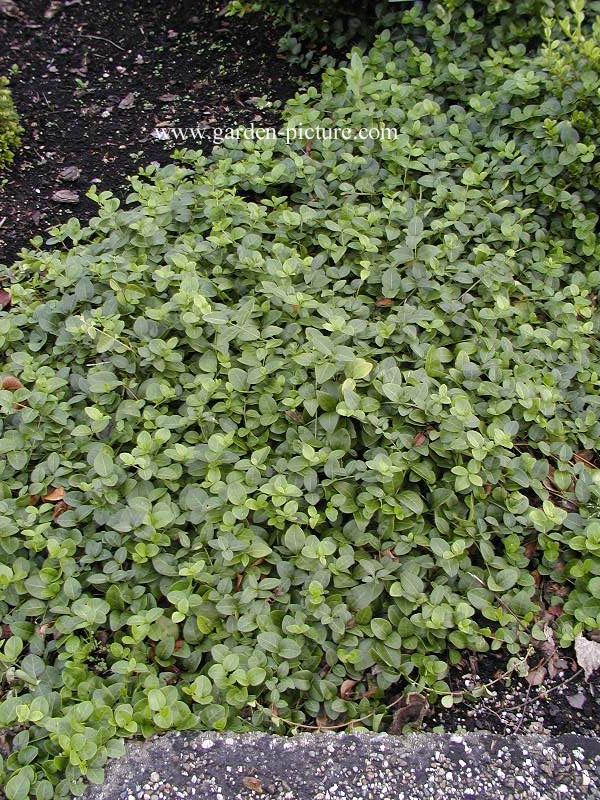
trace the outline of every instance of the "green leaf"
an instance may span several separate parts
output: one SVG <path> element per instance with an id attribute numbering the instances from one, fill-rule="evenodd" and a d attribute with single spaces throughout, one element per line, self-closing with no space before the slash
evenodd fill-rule
<path id="1" fill-rule="evenodd" d="M 595 577 L 590 580 L 588 584 L 588 590 L 592 597 L 600 599 L 600 577 Z"/>
<path id="2" fill-rule="evenodd" d="M 4 792 L 8 800 L 25 800 L 28 798 L 32 783 L 34 779 L 34 772 L 32 766 L 25 766 L 10 777 L 4 787 Z"/>
<path id="3" fill-rule="evenodd" d="M 424 504 L 420 496 L 415 492 L 407 490 L 400 492 L 397 496 L 398 502 L 414 514 L 419 515 L 424 512 Z"/>
<path id="4" fill-rule="evenodd" d="M 122 385 L 122 381 L 117 378 L 113 372 L 106 370 L 97 370 L 89 373 L 87 379 L 90 393 L 95 394 L 105 394 L 110 392 Z"/>
<path id="5" fill-rule="evenodd" d="M 114 469 L 114 463 L 111 450 L 107 447 L 101 447 L 98 451 L 93 460 L 93 468 L 100 477 L 107 477 L 111 475 Z"/>
<path id="6" fill-rule="evenodd" d="M 519 570 L 515 568 L 507 568 L 497 572 L 488 578 L 488 587 L 493 591 L 506 591 L 514 586 L 518 582 L 520 575 Z"/>
<path id="7" fill-rule="evenodd" d="M 400 582 L 404 593 L 410 597 L 415 597 L 423 592 L 425 587 L 423 580 L 419 576 L 412 572 L 407 568 L 400 574 Z"/>
<path id="8" fill-rule="evenodd" d="M 358 380 L 367 377 L 373 368 L 373 364 L 361 358 L 356 358 L 346 364 L 345 370 L 347 377 L 353 378 Z"/>
<path id="9" fill-rule="evenodd" d="M 280 643 L 278 648 L 278 652 L 283 658 L 291 660 L 297 658 L 300 654 L 302 650 L 301 646 L 295 641 L 285 637 Z"/>
<path id="10" fill-rule="evenodd" d="M 166 698 L 162 690 L 158 689 L 151 689 L 148 694 L 148 704 L 150 709 L 155 712 L 159 711 L 165 707 L 167 703 Z"/>
<path id="11" fill-rule="evenodd" d="M 246 490 L 243 484 L 236 482 L 227 486 L 227 498 L 229 502 L 235 505 L 242 505 L 245 503 L 247 496 Z"/>
<path id="12" fill-rule="evenodd" d="M 391 267 L 384 271 L 382 278 L 381 291 L 384 298 L 395 298 L 401 286 L 401 276 L 398 270 L 393 267 Z"/>
<path id="13" fill-rule="evenodd" d="M 299 553 L 302 549 L 306 541 L 306 537 L 301 528 L 297 525 L 292 525 L 286 532 L 284 536 L 284 543 L 286 548 L 292 553 Z"/>
<path id="14" fill-rule="evenodd" d="M 371 622 L 371 628 L 374 634 L 378 639 L 385 640 L 392 632 L 392 627 L 389 621 L 385 619 L 373 619 Z"/>

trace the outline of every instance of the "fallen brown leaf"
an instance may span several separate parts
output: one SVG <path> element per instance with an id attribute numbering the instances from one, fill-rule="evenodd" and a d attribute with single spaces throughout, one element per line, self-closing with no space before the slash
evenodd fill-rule
<path id="1" fill-rule="evenodd" d="M 352 690 L 357 684 L 359 681 L 351 679 L 345 679 L 342 683 L 340 689 L 340 697 L 343 699 L 347 699 L 351 696 Z"/>
<path id="2" fill-rule="evenodd" d="M 62 500 L 64 496 L 65 492 L 64 488 L 60 487 L 57 487 L 48 492 L 42 499 L 48 502 L 56 502 Z"/>
<path id="3" fill-rule="evenodd" d="M 568 696 L 567 694 L 566 699 L 570 706 L 577 709 L 582 709 L 586 702 L 587 698 L 584 692 L 580 691 L 577 694 Z"/>
<path id="4" fill-rule="evenodd" d="M 402 734 L 404 726 L 408 724 L 421 724 L 429 706 L 427 699 L 419 693 L 411 692 L 403 700 L 395 712 L 388 733 L 398 735 Z"/>
<path id="5" fill-rule="evenodd" d="M 81 173 L 80 169 L 76 166 L 67 166 L 59 171 L 58 178 L 63 181 L 67 181 L 71 182 L 76 181 L 80 177 Z"/>
<path id="6" fill-rule="evenodd" d="M 535 646 L 544 655 L 544 660 L 540 666 L 531 670 L 527 679 L 531 685 L 540 685 L 535 680 L 538 670 L 542 669 L 553 679 L 557 674 L 568 666 L 566 661 L 560 657 L 553 631 L 547 621 L 543 629 L 545 639 L 536 642 Z M 545 673 L 541 680 L 545 679 Z"/>
<path id="7" fill-rule="evenodd" d="M 51 622 L 46 622 L 48 623 L 42 623 L 36 630 L 36 631 L 40 636 L 45 637 L 48 631 L 52 626 L 55 623 Z"/>
<path id="8" fill-rule="evenodd" d="M 589 679 L 596 670 L 600 669 L 600 643 L 592 641 L 586 638 L 582 634 L 578 634 L 575 639 L 575 653 L 578 664 L 584 671 L 586 679 Z"/>
<path id="9" fill-rule="evenodd" d="M 543 663 L 536 667 L 531 669 L 526 677 L 526 679 L 530 686 L 537 686 L 541 685 L 547 676 L 547 672 L 546 668 Z"/>
<path id="10" fill-rule="evenodd" d="M 0 289 L 0 309 L 9 309 L 12 303 L 12 298 L 10 292 L 4 289 Z"/>
<path id="11" fill-rule="evenodd" d="M 532 540 L 525 543 L 524 548 L 525 555 L 530 559 L 533 558 L 537 551 L 539 546 L 537 540 Z"/>
<path id="12" fill-rule="evenodd" d="M 54 192 L 51 198 L 54 202 L 69 204 L 74 204 L 79 202 L 80 198 L 79 194 L 77 192 L 67 189 L 61 189 Z"/>
<path id="13" fill-rule="evenodd" d="M 425 442 L 427 438 L 426 434 L 422 432 L 418 432 L 415 436 L 413 440 L 413 443 L 416 448 Z"/>
<path id="14" fill-rule="evenodd" d="M 135 102 L 135 96 L 133 93 L 129 93 L 119 102 L 118 107 L 125 110 L 130 109 L 134 106 Z"/>
<path id="15" fill-rule="evenodd" d="M 256 792 L 258 795 L 263 793 L 262 783 L 256 778 L 252 777 L 252 775 L 247 775 L 242 778 L 242 782 L 246 788 L 246 789 L 250 789 L 251 792 Z"/>
<path id="16" fill-rule="evenodd" d="M 553 631 L 547 623 L 543 627 L 544 639 L 538 641 L 536 644 L 539 649 L 548 659 L 557 653 L 557 647 Z"/>
<path id="17" fill-rule="evenodd" d="M 547 667 L 549 676 L 554 679 L 561 671 L 565 670 L 568 666 L 567 661 L 559 657 L 556 653 L 548 662 Z"/>
<path id="18" fill-rule="evenodd" d="M 315 719 L 318 728 L 326 729 L 331 725 L 331 720 L 327 716 L 325 710 L 321 710 Z"/>
<path id="19" fill-rule="evenodd" d="M 594 458 L 594 451 L 590 450 L 583 450 L 574 454 L 574 460 L 583 463 L 593 466 Z"/>
<path id="20" fill-rule="evenodd" d="M 394 300 L 390 298 L 387 298 L 383 297 L 376 300 L 375 305 L 378 307 L 390 307 L 394 305 Z"/>
<path id="21" fill-rule="evenodd" d="M 257 778 L 250 776 L 246 776 L 241 779 L 244 787 L 258 794 L 262 794 L 263 792 L 262 782 Z"/>
<path id="22" fill-rule="evenodd" d="M 14 376 L 8 375 L 3 378 L 2 381 L 1 386 L 3 390 L 11 391 L 15 391 L 23 387 L 22 383 L 19 379 Z"/>
<path id="23" fill-rule="evenodd" d="M 55 522 L 61 514 L 65 511 L 69 509 L 68 504 L 62 500 L 61 500 L 56 503 L 53 510 L 52 519 Z"/>
<path id="24" fill-rule="evenodd" d="M 477 676 L 479 671 L 479 659 L 475 653 L 468 653 L 468 662 L 470 671 L 473 676 Z"/>

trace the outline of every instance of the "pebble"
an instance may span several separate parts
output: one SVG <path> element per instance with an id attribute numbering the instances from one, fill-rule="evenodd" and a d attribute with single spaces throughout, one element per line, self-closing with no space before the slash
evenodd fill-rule
<path id="1" fill-rule="evenodd" d="M 557 740 L 541 736 L 513 736 L 509 739 L 489 734 L 387 736 L 363 734 L 309 734 L 286 738 L 259 734 L 231 735 L 186 733 L 167 735 L 130 748 L 129 754 L 109 765 L 105 787 L 90 787 L 84 800 L 258 800 L 259 793 L 266 800 L 460 800 L 486 798 L 509 800 L 600 800 L 600 742 L 589 738 Z M 152 794 L 135 779 L 154 763 L 161 769 L 150 774 Z M 247 789 L 242 778 L 251 775 L 261 783 L 260 792 Z"/>

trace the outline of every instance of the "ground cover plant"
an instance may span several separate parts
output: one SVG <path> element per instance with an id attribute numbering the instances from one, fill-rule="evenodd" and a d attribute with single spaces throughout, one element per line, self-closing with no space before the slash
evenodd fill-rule
<path id="1" fill-rule="evenodd" d="M 289 127 L 397 127 L 398 138 L 229 141 L 209 158 L 189 150 L 162 170 L 151 165 L 134 178 L 127 204 L 94 190 L 99 214 L 84 228 L 75 220 L 53 231 L 50 250 L 26 252 L 5 276 L 0 320 L 2 392 L 0 536 L 3 691 L 0 719 L 11 745 L 2 773 L 8 800 L 82 793 L 82 776 L 100 782 L 105 759 L 122 751 L 121 738 L 177 728 L 292 731 L 301 724 L 387 726 L 390 697 L 408 690 L 451 705 L 447 670 L 466 651 L 502 650 L 515 664 L 535 641 L 582 642 L 600 623 L 599 321 L 597 236 L 600 31 L 578 1 L 560 25 L 548 17 L 541 46 L 529 41 L 486 51 L 482 23 L 467 7 L 411 7 L 372 44 L 287 105 Z"/>
<path id="2" fill-rule="evenodd" d="M 8 81 L 6 77 L 0 76 L 0 171 L 5 166 L 11 163 L 14 157 L 14 153 L 20 143 L 20 128 L 18 116 L 10 93 Z"/>
<path id="3" fill-rule="evenodd" d="M 339 59 L 351 44 L 367 47 L 375 35 L 390 26 L 398 24 L 397 10 L 406 4 L 413 5 L 412 0 L 309 0 L 289 0 L 285 4 L 274 0 L 229 0 L 228 14 L 243 15 L 252 11 L 261 11 L 277 20 L 284 27 L 279 47 L 290 60 L 300 62 L 308 71 L 315 73 Z M 454 13 L 465 10 L 477 19 L 479 28 L 469 30 L 469 48 L 472 53 L 485 42 L 505 48 L 513 42 L 529 41 L 539 36 L 541 14 L 564 14 L 566 7 L 565 0 L 517 0 L 513 2 L 506 0 L 442 0 L 441 7 Z M 592 0 L 591 6 L 597 7 L 597 0 Z"/>

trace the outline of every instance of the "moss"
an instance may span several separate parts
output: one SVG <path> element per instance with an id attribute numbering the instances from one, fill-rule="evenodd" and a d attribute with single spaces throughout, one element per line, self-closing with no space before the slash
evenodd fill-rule
<path id="1" fill-rule="evenodd" d="M 16 149 L 20 146 L 22 129 L 19 123 L 19 119 L 11 95 L 7 79 L 0 76 L 0 170 L 4 167 L 12 162 Z"/>

